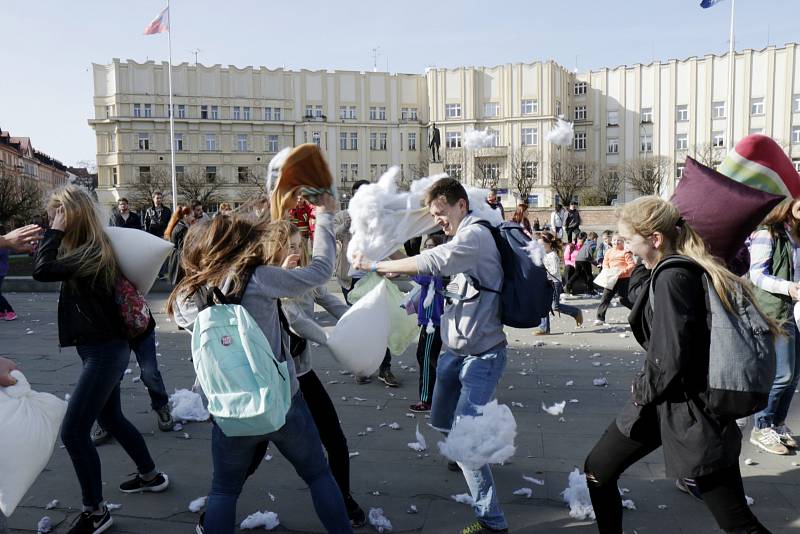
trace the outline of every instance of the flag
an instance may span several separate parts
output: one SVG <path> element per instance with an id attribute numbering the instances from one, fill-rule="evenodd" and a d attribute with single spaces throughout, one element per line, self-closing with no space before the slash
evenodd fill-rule
<path id="1" fill-rule="evenodd" d="M 701 2 L 700 6 L 705 9 L 712 7 L 717 4 L 723 1 L 724 0 L 701 0 Z"/>
<path id="2" fill-rule="evenodd" d="M 144 35 L 149 35 L 167 32 L 169 32 L 169 8 L 165 7 L 157 17 L 145 28 Z"/>

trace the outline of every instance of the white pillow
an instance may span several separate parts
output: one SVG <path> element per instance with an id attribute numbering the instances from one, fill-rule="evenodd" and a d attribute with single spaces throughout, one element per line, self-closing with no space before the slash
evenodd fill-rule
<path id="1" fill-rule="evenodd" d="M 116 227 L 106 227 L 105 231 L 111 241 L 111 245 L 123 275 L 132 283 L 143 296 L 149 292 L 157 276 L 162 265 L 174 247 L 172 243 L 142 230 Z"/>

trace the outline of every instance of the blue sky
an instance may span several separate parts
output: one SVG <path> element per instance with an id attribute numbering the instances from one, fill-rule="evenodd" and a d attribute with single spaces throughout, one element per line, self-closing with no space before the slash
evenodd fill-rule
<path id="1" fill-rule="evenodd" d="M 394 72 L 423 73 L 426 66 L 451 67 L 553 59 L 568 68 L 588 69 L 727 51 L 730 0 L 704 11 L 697 0 L 460 0 L 408 0 L 397 2 L 342 0 L 226 0 L 172 0 L 173 62 L 194 61 L 193 49 L 200 49 L 198 60 L 205 64 L 322 69 L 371 70 L 373 47 L 380 46 L 379 69 Z M 86 121 L 92 113 L 91 63 L 108 63 L 113 58 L 166 60 L 167 35 L 143 36 L 142 30 L 165 5 L 163 0 L 0 0 L 0 34 L 4 50 L 0 57 L 0 127 L 17 136 L 30 136 L 35 147 L 68 164 L 95 157 L 95 138 Z M 736 49 L 761 47 L 800 41 L 800 0 L 738 0 L 736 4 Z"/>

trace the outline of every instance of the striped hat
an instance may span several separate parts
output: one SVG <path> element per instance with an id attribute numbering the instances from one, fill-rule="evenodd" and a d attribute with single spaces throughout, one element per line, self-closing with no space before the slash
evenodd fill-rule
<path id="1" fill-rule="evenodd" d="M 738 182 L 766 192 L 787 197 L 800 198 L 800 176 L 789 158 L 777 143 L 770 137 L 758 134 L 754 134 L 741 139 L 729 153 L 718 169 L 719 172 Z"/>

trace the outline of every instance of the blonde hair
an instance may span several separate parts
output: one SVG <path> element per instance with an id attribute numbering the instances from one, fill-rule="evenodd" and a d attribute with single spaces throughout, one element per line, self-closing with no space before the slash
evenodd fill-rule
<path id="1" fill-rule="evenodd" d="M 299 228 L 290 222 L 283 220 L 279 220 L 267 224 L 263 239 L 264 262 L 273 265 L 278 265 L 283 250 L 287 247 L 292 236 L 300 233 Z"/>
<path id="2" fill-rule="evenodd" d="M 54 191 L 47 203 L 48 211 L 63 207 L 66 218 L 66 225 L 61 245 L 58 249 L 58 260 L 74 269 L 76 278 L 90 278 L 93 284 L 97 284 L 109 291 L 113 289 L 119 275 L 117 260 L 108 237 L 103 229 L 98 206 L 85 190 L 73 185 L 68 185 Z"/>
<path id="3" fill-rule="evenodd" d="M 731 272 L 708 251 L 702 238 L 683 219 L 675 206 L 657 196 L 644 196 L 627 203 L 618 210 L 618 218 L 629 226 L 638 234 L 644 237 L 650 237 L 656 232 L 661 233 L 666 241 L 672 245 L 677 253 L 689 257 L 698 263 L 708 274 L 721 301 L 728 311 L 735 313 L 730 297 L 736 292 L 736 287 L 740 285 L 748 298 L 755 303 L 752 286 L 749 280 L 739 278 Z M 768 323 L 773 334 L 780 334 L 781 328 L 777 322 L 758 309 Z"/>

